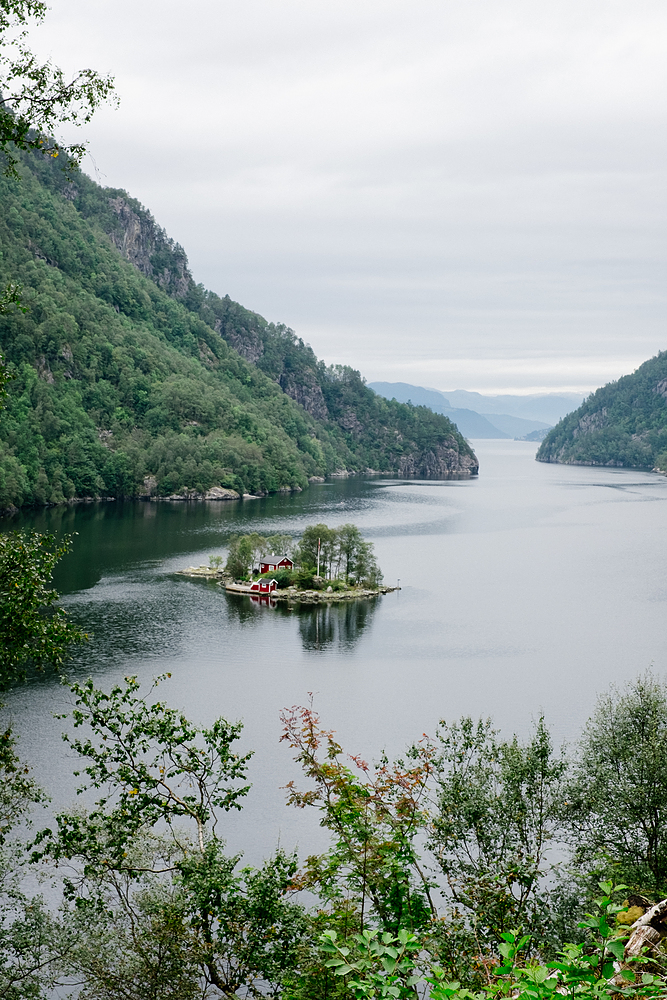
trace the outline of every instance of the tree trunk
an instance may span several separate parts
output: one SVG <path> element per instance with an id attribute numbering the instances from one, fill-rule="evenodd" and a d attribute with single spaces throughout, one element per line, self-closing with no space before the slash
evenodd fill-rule
<path id="1" fill-rule="evenodd" d="M 630 960 L 644 954 L 649 957 L 667 934 L 667 904 L 667 899 L 664 899 L 647 910 L 631 927 L 631 933 L 624 950 L 624 959 L 620 969 L 629 968 L 633 971 L 638 970 L 636 964 Z M 619 985 L 624 981 L 618 976 Z M 640 971 L 647 971 L 646 966 Z"/>

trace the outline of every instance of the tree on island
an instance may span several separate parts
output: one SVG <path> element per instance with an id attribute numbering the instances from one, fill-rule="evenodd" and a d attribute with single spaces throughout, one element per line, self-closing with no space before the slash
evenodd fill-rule
<path id="1" fill-rule="evenodd" d="M 382 581 L 382 574 L 375 559 L 373 544 L 364 540 L 358 528 L 349 522 L 333 529 L 323 523 L 307 527 L 294 551 L 297 564 L 303 572 L 310 570 L 316 571 L 319 562 L 320 576 L 330 580 L 343 580 L 347 585 L 351 580 L 371 586 L 378 586 Z"/>
<path id="2" fill-rule="evenodd" d="M 248 576 L 256 562 L 261 558 L 269 554 L 284 555 L 289 549 L 292 542 L 291 536 L 283 534 L 276 534 L 265 536 L 258 533 L 253 533 L 245 535 L 233 535 L 229 542 L 229 552 L 225 570 L 235 578 L 243 578 Z"/>
<path id="3" fill-rule="evenodd" d="M 271 574 L 277 579 L 279 587 L 285 587 L 297 582 L 301 586 L 313 586 L 319 581 L 329 584 L 348 585 L 352 582 L 371 587 L 378 587 L 382 581 L 382 574 L 375 558 L 372 543 L 365 541 L 357 527 L 349 523 L 330 529 L 326 524 L 320 523 L 305 528 L 300 540 L 296 545 L 289 535 L 263 536 L 257 533 L 232 536 L 225 571 L 236 579 L 244 579 L 250 575 L 256 562 L 269 554 L 279 555 L 290 554 L 295 564 L 294 571 L 281 570 Z"/>

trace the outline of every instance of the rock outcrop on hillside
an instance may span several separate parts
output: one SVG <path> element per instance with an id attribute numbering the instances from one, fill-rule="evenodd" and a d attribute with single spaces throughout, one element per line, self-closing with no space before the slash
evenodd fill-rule
<path id="1" fill-rule="evenodd" d="M 178 299 L 184 299 L 193 284 L 185 253 L 181 247 L 167 236 L 148 212 L 136 203 L 132 207 L 130 200 L 120 195 L 107 199 L 118 223 L 108 231 L 112 242 L 126 260 L 132 264 L 146 277 L 152 280 L 168 294 Z"/>
<path id="2" fill-rule="evenodd" d="M 283 371 L 278 380 L 281 387 L 285 393 L 302 406 L 312 416 L 319 420 L 328 420 L 329 414 L 321 387 L 318 382 L 315 370 L 306 368 L 298 376 L 296 373 Z"/>
<path id="3" fill-rule="evenodd" d="M 455 438 L 434 449 L 430 449 L 412 454 L 403 458 L 399 464 L 399 474 L 405 476 L 416 476 L 422 478 L 468 478 L 479 473 L 479 464 L 474 454 L 461 455 Z"/>
<path id="4" fill-rule="evenodd" d="M 667 471 L 667 352 L 662 352 L 639 367 L 635 372 L 597 390 L 575 411 L 563 418 L 545 437 L 536 456 L 538 461 L 568 464 L 593 465 L 613 467 L 632 467 Z"/>

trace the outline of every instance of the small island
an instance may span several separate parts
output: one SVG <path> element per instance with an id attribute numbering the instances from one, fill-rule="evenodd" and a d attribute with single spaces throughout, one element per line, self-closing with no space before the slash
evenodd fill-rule
<path id="1" fill-rule="evenodd" d="M 321 523 L 307 527 L 297 544 L 289 535 L 263 536 L 257 533 L 233 536 L 230 542 L 229 555 L 223 569 L 221 556 L 210 556 L 209 566 L 192 567 L 178 571 L 179 575 L 213 580 L 231 593 L 248 596 L 266 603 L 276 601 L 315 603 L 326 601 L 345 601 L 373 597 L 400 589 L 383 585 L 381 572 L 374 555 L 372 543 L 365 541 L 356 525 L 345 524 L 333 529 Z"/>

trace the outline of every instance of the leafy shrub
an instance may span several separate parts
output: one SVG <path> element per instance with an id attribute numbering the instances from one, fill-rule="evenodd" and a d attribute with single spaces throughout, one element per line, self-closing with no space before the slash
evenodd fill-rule
<path id="1" fill-rule="evenodd" d="M 314 579 L 316 572 L 315 566 L 304 566 L 297 570 L 295 575 L 297 586 L 303 589 L 312 589 L 314 586 Z"/>
<path id="2" fill-rule="evenodd" d="M 296 576 L 293 572 L 287 569 L 282 569 L 278 571 L 267 575 L 276 580 L 279 589 L 285 589 L 290 586 L 295 582 Z"/>

